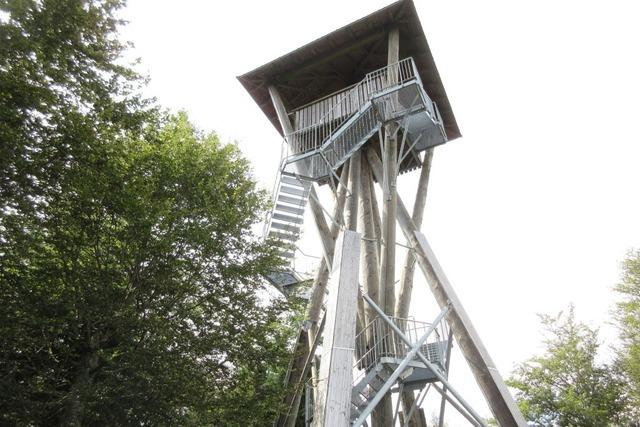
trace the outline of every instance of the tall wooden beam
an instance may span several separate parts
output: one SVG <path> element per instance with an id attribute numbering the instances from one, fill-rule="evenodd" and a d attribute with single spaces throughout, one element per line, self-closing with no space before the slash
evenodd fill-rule
<path id="1" fill-rule="evenodd" d="M 381 243 L 382 237 L 380 212 L 378 206 L 377 197 L 374 183 L 372 178 L 369 181 L 370 188 L 371 202 L 371 208 L 373 219 L 373 223 L 374 231 L 377 240 L 376 245 L 378 260 L 380 259 L 381 255 Z"/>
<path id="2" fill-rule="evenodd" d="M 409 244 L 416 251 L 416 259 L 420 268 L 425 276 L 435 298 L 441 309 L 450 304 L 452 308 L 449 314 L 448 322 L 463 355 L 467 360 L 471 370 L 494 416 L 500 425 L 509 426 L 526 427 L 526 423 L 489 354 L 476 331 L 461 303 L 448 280 L 423 234 L 417 229 L 402 200 L 398 198 L 398 213 L 397 220 Z M 380 160 L 373 149 L 366 149 L 367 159 L 376 179 L 381 180 L 383 172 L 383 168 Z"/>
<path id="3" fill-rule="evenodd" d="M 393 122 L 386 124 L 384 129 L 383 164 L 384 171 L 382 180 L 383 188 L 383 206 L 382 233 L 384 249 L 381 256 L 380 293 L 382 307 L 386 314 L 393 315 L 395 308 L 395 253 L 396 231 L 396 210 L 397 198 L 396 183 L 398 171 L 397 164 L 397 146 L 398 124 Z M 389 32 L 388 41 L 388 64 L 397 63 L 399 56 L 399 30 L 396 26 Z M 393 75 L 388 75 L 388 79 L 394 79 Z"/>
<path id="4" fill-rule="evenodd" d="M 395 254 L 396 232 L 396 217 L 397 195 L 396 189 L 397 169 L 397 132 L 396 134 L 397 126 L 386 125 L 385 134 L 385 141 L 383 153 L 383 165 L 382 188 L 383 201 L 382 224 L 382 243 L 380 277 L 380 287 L 379 291 L 381 306 L 387 315 L 393 315 L 395 308 Z"/>
<path id="5" fill-rule="evenodd" d="M 371 184 L 372 178 L 370 169 L 366 161 L 361 161 L 361 167 L 362 171 L 361 178 L 360 204 L 359 215 L 359 228 L 363 236 L 361 246 L 362 255 L 361 260 L 361 273 L 364 292 L 377 304 L 379 304 L 378 294 L 379 282 L 379 261 L 377 247 L 377 237 L 374 229 L 371 192 L 372 188 Z M 376 315 L 375 311 L 367 304 L 365 307 L 365 316 L 366 324 L 373 319 Z M 365 156 L 361 151 L 356 155 Z"/>
<path id="6" fill-rule="evenodd" d="M 356 311 L 358 296 L 358 268 L 360 253 L 360 234 L 346 229 L 338 238 L 330 281 L 326 315 L 326 324 L 323 336 L 323 351 L 320 367 L 320 377 L 324 380 L 319 383 L 313 421 L 312 425 L 317 427 L 334 426 L 349 426 L 350 420 L 354 349 L 356 333 Z"/>
<path id="7" fill-rule="evenodd" d="M 359 196 L 361 177 L 361 157 L 358 152 L 351 156 L 349 163 L 349 180 L 348 184 L 347 207 L 345 214 L 345 228 L 352 231 L 357 231 L 359 200 L 358 202 Z"/>
<path id="8" fill-rule="evenodd" d="M 399 51 L 400 47 L 399 44 L 400 40 L 400 36 L 399 27 L 396 26 L 390 29 L 388 36 L 388 52 L 387 63 L 388 65 L 393 64 L 399 61 Z"/>
<path id="9" fill-rule="evenodd" d="M 383 166 L 383 175 L 381 179 L 383 195 L 382 225 L 382 244 L 380 274 L 380 286 L 379 291 L 381 306 L 387 315 L 393 315 L 395 271 L 395 208 L 397 195 L 395 185 L 397 174 L 397 134 L 398 124 L 389 122 L 384 128 L 384 138 L 380 137 Z M 388 35 L 388 65 L 398 62 L 399 52 L 399 28 L 393 28 Z M 391 73 L 386 78 L 393 80 Z"/>
<path id="10" fill-rule="evenodd" d="M 293 133 L 293 127 L 290 121 L 285 107 L 281 96 L 279 92 L 276 87 L 272 85 L 268 87 L 268 91 L 277 114 L 278 119 L 283 130 L 285 136 Z"/>
<path id="11" fill-rule="evenodd" d="M 396 317 L 403 318 L 408 318 L 413 285 L 415 267 L 415 259 L 413 251 L 409 250 L 406 255 L 401 275 L 400 284 L 398 291 L 395 313 Z M 418 184 L 417 191 L 414 203 L 412 218 L 417 228 L 420 229 L 422 223 L 433 154 L 433 148 L 429 148 L 425 153 Z M 401 396 L 403 408 L 411 408 L 415 399 L 413 391 L 404 391 Z M 414 411 L 408 424 L 412 427 L 426 427 L 418 411 Z"/>
<path id="12" fill-rule="evenodd" d="M 359 198 L 361 178 L 361 157 L 359 153 L 355 153 L 349 160 L 349 180 L 348 184 L 347 207 L 345 211 L 345 226 L 347 230 L 357 231 L 358 222 Z M 364 303 L 360 297 L 357 301 L 357 331 L 359 332 L 366 324 Z"/>
<path id="13" fill-rule="evenodd" d="M 395 312 L 396 317 L 407 318 L 409 314 L 410 303 L 412 294 L 415 265 L 415 258 L 412 251 L 407 251 L 401 276 Z M 416 227 L 420 229 L 422 224 L 425 206 L 433 154 L 433 148 L 426 150 L 419 179 L 412 215 L 412 219 Z"/>
<path id="14" fill-rule="evenodd" d="M 398 124 L 392 121 L 384 126 L 384 144 L 381 148 L 383 153 L 384 171 L 382 180 L 383 188 L 382 245 L 380 264 L 380 278 L 379 295 L 381 306 L 385 313 L 392 316 L 395 308 L 395 254 L 396 232 L 396 183 L 398 171 L 397 162 L 397 146 Z M 386 394 L 374 412 L 372 418 L 374 425 L 388 426 L 393 424 L 393 410 L 390 393 Z M 388 54 L 387 61 L 388 65 L 397 63 L 399 58 L 399 28 L 395 27 L 388 32 Z M 398 77 L 392 73 L 388 73 L 387 77 L 393 84 Z"/>

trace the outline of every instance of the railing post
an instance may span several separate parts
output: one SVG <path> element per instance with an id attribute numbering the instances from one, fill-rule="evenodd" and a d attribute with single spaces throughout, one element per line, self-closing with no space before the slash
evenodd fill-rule
<path id="1" fill-rule="evenodd" d="M 419 74 L 413 58 L 409 58 L 411 63 L 411 66 L 413 70 L 415 76 L 421 87 L 423 87 L 423 84 L 421 78 Z"/>

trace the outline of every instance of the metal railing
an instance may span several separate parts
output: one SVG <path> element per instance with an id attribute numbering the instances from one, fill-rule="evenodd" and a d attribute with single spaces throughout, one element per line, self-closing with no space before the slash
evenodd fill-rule
<path id="1" fill-rule="evenodd" d="M 408 58 L 369 73 L 358 83 L 349 89 L 320 100 L 295 111 L 296 123 L 297 130 L 286 136 L 291 150 L 291 154 L 299 154 L 314 150 L 320 147 L 324 141 L 330 138 L 335 130 L 339 128 L 354 114 L 360 110 L 373 96 L 385 90 L 414 79 L 419 79 L 416 67 L 412 58 Z"/>
<path id="2" fill-rule="evenodd" d="M 347 92 L 359 83 L 354 84 L 340 89 L 339 90 L 308 103 L 289 112 L 289 117 L 294 126 L 294 130 L 303 129 L 314 125 L 319 122 L 320 118 L 324 116 L 345 94 Z"/>
<path id="3" fill-rule="evenodd" d="M 409 347 L 391 327 L 391 326 L 378 316 L 367 324 L 356 337 L 355 347 L 357 359 L 354 365 L 354 371 L 358 371 L 358 375 L 354 375 L 354 384 L 357 384 L 366 373 L 375 368 L 382 358 L 390 358 L 398 360 L 404 359 L 410 351 Z M 446 338 L 448 334 L 446 322 L 439 322 L 436 328 L 428 339 L 421 347 L 420 351 L 429 361 L 442 366 L 445 358 L 446 346 Z M 429 323 L 416 321 L 412 319 L 406 319 L 394 317 L 389 317 L 412 343 L 416 343 L 432 325 Z"/>

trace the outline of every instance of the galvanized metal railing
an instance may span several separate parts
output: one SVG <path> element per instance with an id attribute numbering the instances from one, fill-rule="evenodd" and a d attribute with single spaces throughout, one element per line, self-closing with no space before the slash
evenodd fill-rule
<path id="1" fill-rule="evenodd" d="M 294 126 L 295 130 L 303 129 L 314 125 L 319 122 L 320 118 L 322 117 L 338 103 L 345 95 L 349 91 L 359 83 L 354 84 L 343 88 L 339 90 L 308 103 L 289 112 L 290 119 Z"/>
<path id="2" fill-rule="evenodd" d="M 411 350 L 396 332 L 381 317 L 376 317 L 368 323 L 356 337 L 355 348 L 358 359 L 354 365 L 354 371 L 358 374 L 353 376 L 355 385 L 384 358 L 403 360 Z M 420 352 L 431 362 L 440 364 L 445 360 L 446 344 L 448 333 L 446 322 L 440 322 L 428 340 L 421 347 Z M 389 317 L 394 323 L 407 337 L 412 343 L 416 343 L 432 325 L 429 323 L 416 321 L 412 319 L 406 319 L 394 317 Z"/>
<path id="3" fill-rule="evenodd" d="M 334 94 L 294 111 L 296 130 L 286 137 L 291 150 L 291 154 L 299 154 L 314 150 L 320 147 L 324 141 L 330 138 L 335 130 L 341 127 L 351 116 L 357 112 L 375 95 L 385 90 L 414 79 L 419 79 L 418 73 L 412 58 L 408 58 L 369 73 L 360 82 L 346 90 Z"/>

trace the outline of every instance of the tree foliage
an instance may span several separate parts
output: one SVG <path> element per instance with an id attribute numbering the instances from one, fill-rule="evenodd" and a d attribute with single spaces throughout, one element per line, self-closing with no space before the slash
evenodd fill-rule
<path id="1" fill-rule="evenodd" d="M 148 113 L 144 108 L 145 102 L 133 94 L 142 80 L 129 68 L 116 63 L 125 46 L 116 37 L 117 20 L 115 14 L 123 2 L 115 0 L 104 1 L 70 0 L 1 0 L 0 5 L 0 99 L 0 197 L 2 210 L 18 211 L 29 215 L 38 214 L 40 205 L 50 194 L 59 190 L 57 184 L 60 176 L 89 146 L 88 136 L 95 144 L 107 143 L 109 132 L 138 129 Z"/>
<path id="2" fill-rule="evenodd" d="M 284 304 L 264 295 L 262 275 L 279 263 L 272 248 L 256 240 L 250 231 L 265 207 L 265 195 L 256 189 L 247 164 L 235 146 L 222 144 L 215 135 L 198 133 L 183 114 L 171 117 L 159 113 L 134 94 L 141 80 L 133 71 L 116 63 L 125 46 L 116 37 L 118 0 L 16 0 L 0 2 L 0 295 L 0 424 L 13 425 L 266 425 L 279 406 L 288 332 L 282 325 Z"/>
<path id="3" fill-rule="evenodd" d="M 535 425 L 546 426 L 598 427 L 614 425 L 622 411 L 621 390 L 622 384 L 615 374 L 608 366 L 597 364 L 596 359 L 599 346 L 596 330 L 576 321 L 572 305 L 566 314 L 561 313 L 556 316 L 542 315 L 541 319 L 546 331 L 544 356 L 534 357 L 517 367 L 507 384 L 517 390 L 516 397 L 525 418 Z"/>
<path id="4" fill-rule="evenodd" d="M 627 386 L 626 388 L 630 403 L 629 415 L 637 420 L 640 420 L 640 292 L 640 250 L 630 251 L 623 264 L 622 279 L 615 289 L 622 299 L 617 303 L 614 315 L 618 323 L 620 330 L 621 345 L 618 352 L 618 363 L 625 377 Z"/>

